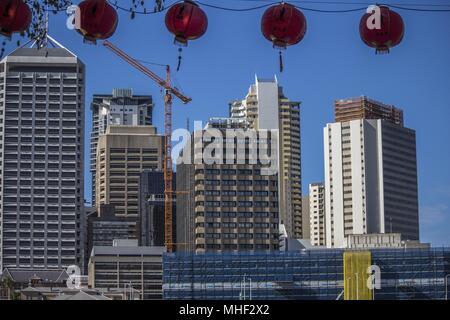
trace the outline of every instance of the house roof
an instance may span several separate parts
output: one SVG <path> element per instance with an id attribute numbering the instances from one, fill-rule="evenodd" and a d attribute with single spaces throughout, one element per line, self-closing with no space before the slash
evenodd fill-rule
<path id="1" fill-rule="evenodd" d="M 79 292 L 73 295 L 68 294 L 64 294 L 56 297 L 52 300 L 111 300 L 111 299 L 103 295 L 91 295 L 81 290 Z"/>
<path id="2" fill-rule="evenodd" d="M 91 252 L 91 256 L 107 256 L 111 255 L 118 256 L 142 256 L 140 255 L 149 256 L 161 256 L 166 251 L 165 247 L 156 246 L 152 247 L 144 246 L 128 246 L 130 247 L 122 246 L 94 246 Z"/>
<path id="3" fill-rule="evenodd" d="M 41 280 L 44 282 L 63 282 L 68 279 L 68 275 L 66 270 L 60 269 L 49 270 L 43 269 L 21 269 L 5 268 L 3 272 L 2 278 L 9 277 L 13 282 L 20 283 L 27 283 L 31 280 Z"/>

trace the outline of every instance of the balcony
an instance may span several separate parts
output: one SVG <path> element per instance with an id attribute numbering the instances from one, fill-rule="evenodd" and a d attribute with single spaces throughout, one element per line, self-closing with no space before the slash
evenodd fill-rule
<path id="1" fill-rule="evenodd" d="M 205 228 L 203 227 L 196 227 L 195 229 L 195 233 L 205 233 Z"/>
<path id="2" fill-rule="evenodd" d="M 204 223 L 205 221 L 205 217 L 203 216 L 197 216 L 195 219 L 195 223 Z"/>
<path id="3" fill-rule="evenodd" d="M 196 238 L 195 241 L 195 245 L 205 245 L 205 238 Z"/>

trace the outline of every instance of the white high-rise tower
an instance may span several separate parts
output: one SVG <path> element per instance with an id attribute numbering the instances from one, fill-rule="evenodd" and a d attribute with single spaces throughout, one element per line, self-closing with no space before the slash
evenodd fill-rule
<path id="1" fill-rule="evenodd" d="M 326 243 L 328 247 L 342 247 L 346 237 L 352 234 L 393 233 L 401 233 L 403 240 L 419 240 L 417 171 L 416 154 L 416 139 L 414 130 L 403 127 L 403 121 L 397 121 L 397 117 L 383 116 L 383 110 L 394 110 L 390 107 L 364 97 L 345 101 L 336 101 L 336 107 L 341 112 L 348 105 L 349 110 L 354 110 L 354 105 L 358 104 L 361 111 L 353 117 L 349 116 L 339 122 L 328 124 L 324 129 L 325 190 L 326 214 Z M 402 114 L 401 110 L 395 109 L 396 114 Z M 366 101 L 370 101 L 369 108 Z"/>
<path id="2" fill-rule="evenodd" d="M 300 130 L 300 102 L 291 101 L 284 95 L 282 87 L 278 85 L 277 79 L 269 80 L 255 78 L 255 83 L 251 86 L 245 99 L 234 101 L 230 103 L 230 116 L 235 119 L 242 119 L 248 121 L 252 129 L 276 129 L 279 133 L 279 182 L 278 186 L 279 192 L 280 223 L 286 228 L 287 235 L 291 238 L 303 238 L 302 231 L 302 201 L 301 178 L 301 153 Z"/>

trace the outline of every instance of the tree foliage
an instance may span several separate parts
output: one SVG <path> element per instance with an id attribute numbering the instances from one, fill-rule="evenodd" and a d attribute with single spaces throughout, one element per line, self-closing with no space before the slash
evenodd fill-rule
<path id="1" fill-rule="evenodd" d="M 45 39 L 47 30 L 46 26 L 47 20 L 47 16 L 51 14 L 56 14 L 59 12 L 65 12 L 68 6 L 78 3 L 78 1 L 66 0 L 24 0 L 29 6 L 32 12 L 33 17 L 30 26 L 26 32 L 26 36 L 30 39 L 36 40 L 39 47 L 42 43 L 43 39 Z M 164 9 L 164 0 L 107 0 L 111 5 L 116 6 L 118 5 L 122 8 L 127 8 L 127 1 L 131 18 L 134 18 L 136 12 L 147 12 L 149 11 L 158 12 Z M 150 10 L 146 6 L 151 6 Z M 19 46 L 20 42 L 17 43 Z"/>

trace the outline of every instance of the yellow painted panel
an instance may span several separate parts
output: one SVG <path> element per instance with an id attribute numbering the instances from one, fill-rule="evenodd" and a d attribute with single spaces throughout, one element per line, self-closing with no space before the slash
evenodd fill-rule
<path id="1" fill-rule="evenodd" d="M 372 300 L 372 290 L 367 285 L 367 280 L 370 275 L 366 272 L 371 265 L 371 251 L 346 251 L 343 256 L 344 282 L 344 300 Z"/>

